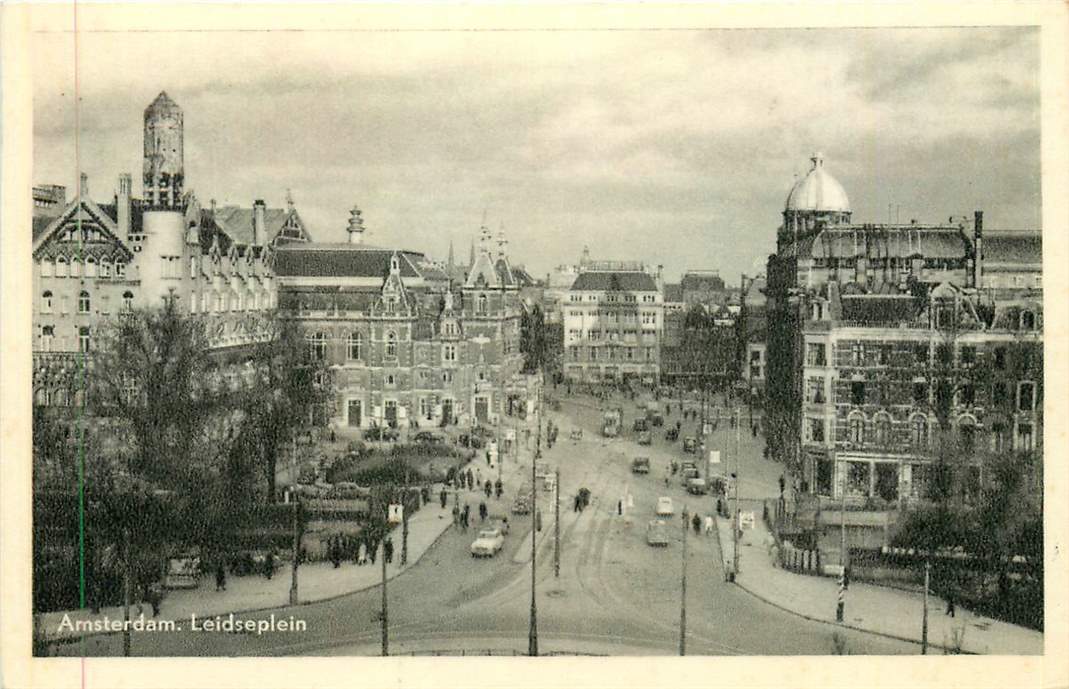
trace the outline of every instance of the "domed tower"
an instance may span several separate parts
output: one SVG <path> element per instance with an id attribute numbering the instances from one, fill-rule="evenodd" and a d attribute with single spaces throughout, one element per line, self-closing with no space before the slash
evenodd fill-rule
<path id="1" fill-rule="evenodd" d="M 177 209 L 181 208 L 184 172 L 183 139 L 183 114 L 181 108 L 162 91 L 144 112 L 144 152 L 143 173 L 144 193 L 147 204 L 153 209 Z"/>
<path id="2" fill-rule="evenodd" d="M 850 223 L 851 211 L 848 198 L 843 188 L 837 180 L 825 170 L 823 154 L 818 152 L 811 157 L 812 167 L 806 176 L 794 184 L 786 200 L 780 239 L 781 243 L 813 229 L 819 224 L 829 224 Z"/>

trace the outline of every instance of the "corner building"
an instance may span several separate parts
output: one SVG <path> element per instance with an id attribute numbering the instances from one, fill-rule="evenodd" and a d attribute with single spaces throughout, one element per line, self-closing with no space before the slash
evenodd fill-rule
<path id="1" fill-rule="evenodd" d="M 985 479 L 985 458 L 1007 452 L 1042 454 L 1043 336 L 1041 237 L 1037 232 L 984 232 L 982 212 L 940 225 L 854 223 L 846 192 L 824 168 L 823 157 L 816 154 L 811 172 L 790 190 L 777 236 L 777 253 L 769 258 L 767 294 L 767 429 L 770 454 L 798 472 L 805 492 L 892 503 L 925 499 L 941 447 L 951 447 L 964 468 L 961 490 L 974 494 Z"/>

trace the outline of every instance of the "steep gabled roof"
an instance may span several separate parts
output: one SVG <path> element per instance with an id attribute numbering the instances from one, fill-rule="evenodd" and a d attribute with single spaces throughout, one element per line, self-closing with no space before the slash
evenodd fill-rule
<path id="1" fill-rule="evenodd" d="M 130 258 L 134 255 L 126 243 L 126 238 L 118 236 L 118 231 L 113 219 L 90 199 L 79 196 L 70 202 L 63 212 L 49 220 L 48 224 L 40 223 L 34 223 L 33 253 L 36 258 L 38 252 L 49 242 L 52 237 L 80 215 L 84 214 L 88 219 L 97 223 L 105 235 L 109 237 L 110 241 L 122 248 Z"/>
<path id="2" fill-rule="evenodd" d="M 993 263 L 1024 264 L 1042 264 L 1042 237 L 1040 233 L 1024 232 L 1002 232 L 1000 233 L 988 233 L 983 237 L 982 250 L 984 260 Z"/>
<path id="3" fill-rule="evenodd" d="M 228 236 L 235 243 L 248 245 L 252 243 L 253 237 L 255 211 L 253 207 L 225 206 L 206 212 L 212 216 L 216 226 Z M 264 208 L 265 243 L 270 243 L 276 240 L 291 216 L 295 220 L 306 238 L 308 233 L 304 230 L 303 224 L 296 210 L 292 208 Z"/>
<path id="4" fill-rule="evenodd" d="M 676 284 L 664 284 L 664 300 L 666 303 L 679 302 L 683 302 L 683 285 L 678 283 Z"/>
<path id="5" fill-rule="evenodd" d="M 388 275 L 390 270 L 390 258 L 395 251 L 351 244 L 287 244 L 277 248 L 275 252 L 275 274 L 281 277 L 369 277 L 382 278 Z M 423 257 L 417 252 L 399 252 L 401 257 L 400 268 L 402 278 L 423 277 L 413 262 Z"/>

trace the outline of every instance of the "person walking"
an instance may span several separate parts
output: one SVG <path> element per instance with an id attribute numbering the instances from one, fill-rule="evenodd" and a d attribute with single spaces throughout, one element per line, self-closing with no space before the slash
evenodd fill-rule
<path id="1" fill-rule="evenodd" d="M 393 553 L 394 549 L 392 539 L 388 538 L 384 542 L 383 548 L 384 552 L 384 557 L 387 564 L 392 563 Z"/>
<path id="2" fill-rule="evenodd" d="M 374 565 L 376 561 L 377 556 L 379 547 L 379 541 L 377 538 L 373 538 L 369 543 L 368 552 L 368 556 L 370 564 Z"/>
<path id="3" fill-rule="evenodd" d="M 495 483 L 495 497 L 500 499 L 503 493 L 503 484 L 500 478 Z"/>
<path id="4" fill-rule="evenodd" d="M 707 515 L 705 518 L 705 533 L 707 536 L 711 534 L 713 530 L 714 526 L 714 521 L 712 515 Z"/>
<path id="5" fill-rule="evenodd" d="M 474 475 L 471 469 L 469 468 L 466 473 L 467 479 L 467 484 L 470 490 L 474 488 Z"/>
<path id="6" fill-rule="evenodd" d="M 778 481 L 780 496 L 782 498 L 784 497 L 785 487 L 786 486 L 785 475 L 781 474 Z"/>
<path id="7" fill-rule="evenodd" d="M 221 560 L 217 564 L 215 573 L 216 591 L 226 591 L 226 575 L 225 568 Z"/>
<path id="8" fill-rule="evenodd" d="M 702 520 L 699 514 L 696 512 L 692 519 L 692 526 L 694 531 L 696 535 L 700 534 L 702 524 Z"/>
<path id="9" fill-rule="evenodd" d="M 484 484 L 484 491 L 488 500 L 492 496 L 493 492 L 493 485 L 489 479 L 487 479 Z"/>
<path id="10" fill-rule="evenodd" d="M 442 488 L 440 492 L 440 504 L 442 509 L 445 509 L 447 505 L 447 501 L 448 497 L 445 488 Z"/>
<path id="11" fill-rule="evenodd" d="M 947 591 L 946 596 L 946 608 L 945 615 L 948 615 L 953 618 L 956 616 L 956 609 L 955 604 L 952 593 L 949 591 Z"/>
<path id="12" fill-rule="evenodd" d="M 364 539 L 361 539 L 358 545 L 357 550 L 357 564 L 362 565 L 366 564 L 367 560 L 367 547 Z"/>
<path id="13" fill-rule="evenodd" d="M 488 510 L 485 502 L 480 502 L 479 509 L 480 521 L 485 522 L 488 512 Z"/>

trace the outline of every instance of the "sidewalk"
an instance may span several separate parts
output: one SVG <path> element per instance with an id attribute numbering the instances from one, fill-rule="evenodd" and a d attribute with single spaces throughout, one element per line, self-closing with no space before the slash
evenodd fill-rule
<path id="1" fill-rule="evenodd" d="M 288 606 L 291 581 L 291 565 L 286 561 L 269 580 L 261 576 L 228 577 L 226 591 L 216 592 L 212 573 L 201 575 L 198 588 L 169 591 L 162 602 L 159 619 L 180 621 L 194 614 L 200 617 L 238 613 Z M 347 560 L 336 570 L 331 562 L 314 562 L 301 565 L 298 571 L 300 604 L 324 601 L 380 585 L 382 578 L 381 560 L 376 560 L 376 564 L 358 566 Z M 452 503 L 442 510 L 437 499 L 432 499 L 409 519 L 408 556 L 406 566 L 399 565 L 402 540 L 401 525 L 396 526 L 391 534 L 395 546 L 393 562 L 387 566 L 387 578 L 392 579 L 415 564 L 452 524 Z M 71 638 L 107 632 L 91 632 L 60 629 L 66 615 L 73 624 L 79 621 L 123 620 L 123 607 L 104 607 L 96 616 L 87 609 L 41 614 L 41 624 L 46 636 L 51 639 Z M 137 604 L 131 606 L 131 620 L 139 616 Z M 147 620 L 151 617 L 151 606 L 145 603 L 143 609 Z"/>
<path id="2" fill-rule="evenodd" d="M 758 517 L 753 530 L 744 530 L 739 549 L 739 570 L 734 581 L 738 586 L 765 602 L 808 619 L 835 624 L 838 583 L 836 578 L 792 573 L 774 566 L 769 551 L 772 536 Z M 955 618 L 944 615 L 945 601 L 929 594 L 929 654 L 936 654 L 955 646 L 955 634 L 963 634 L 962 652 L 978 654 L 1021 655 L 1043 654 L 1045 637 L 1039 632 L 977 615 L 959 606 Z M 920 643 L 923 611 L 923 595 L 854 581 L 846 593 L 844 627 Z M 733 548 L 730 519 L 716 517 L 726 572 L 731 563 Z"/>

